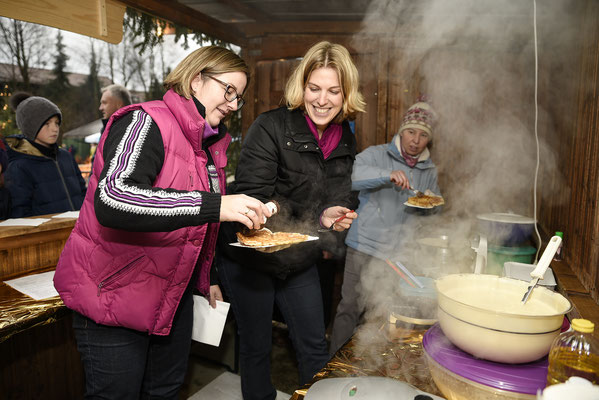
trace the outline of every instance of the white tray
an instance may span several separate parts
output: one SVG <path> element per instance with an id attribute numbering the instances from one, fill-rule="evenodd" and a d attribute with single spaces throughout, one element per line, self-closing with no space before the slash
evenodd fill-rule
<path id="1" fill-rule="evenodd" d="M 520 280 L 530 282 L 531 278 L 530 274 L 534 269 L 537 265 L 509 261 L 504 263 L 504 276 L 511 278 Z M 552 268 L 548 268 L 544 275 L 544 279 L 539 280 L 538 284 L 554 291 L 556 285 L 556 281 L 553 273 L 551 269 Z"/>
<path id="2" fill-rule="evenodd" d="M 261 247 L 254 246 L 250 246 L 244 245 L 238 242 L 233 242 L 228 244 L 235 247 L 247 248 L 254 249 L 266 248 L 280 246 L 282 245 L 277 245 L 259 246 Z M 319 237 L 312 236 L 308 236 L 308 237 L 309 238 L 304 241 L 291 244 L 293 245 L 303 243 L 310 241 L 319 240 Z"/>

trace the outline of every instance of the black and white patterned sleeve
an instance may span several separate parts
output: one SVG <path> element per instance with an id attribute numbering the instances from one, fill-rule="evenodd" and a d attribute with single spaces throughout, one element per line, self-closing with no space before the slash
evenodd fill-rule
<path id="1" fill-rule="evenodd" d="M 103 147 L 104 165 L 95 194 L 94 203 L 95 212 L 99 222 L 104 226 L 117 229 L 148 232 L 157 231 L 171 231 L 187 226 L 199 225 L 211 222 L 218 222 L 220 211 L 220 195 L 202 191 L 185 191 L 168 188 L 153 187 L 153 183 L 160 172 L 164 161 L 164 146 L 161 134 L 156 124 L 148 114 L 141 110 L 135 110 L 116 121 L 112 126 Z"/>

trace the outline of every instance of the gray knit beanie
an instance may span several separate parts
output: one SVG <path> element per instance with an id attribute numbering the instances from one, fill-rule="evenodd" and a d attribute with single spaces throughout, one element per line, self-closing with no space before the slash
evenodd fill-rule
<path id="1" fill-rule="evenodd" d="M 43 125 L 53 116 L 57 115 L 60 123 L 62 119 L 62 115 L 60 109 L 52 102 L 45 98 L 31 95 L 23 92 L 13 94 L 11 101 L 11 106 L 16 112 L 16 123 L 22 134 L 32 142 L 36 137 Z"/>

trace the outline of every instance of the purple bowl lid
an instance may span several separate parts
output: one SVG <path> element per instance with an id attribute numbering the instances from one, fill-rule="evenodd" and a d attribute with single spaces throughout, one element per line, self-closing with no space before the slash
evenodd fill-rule
<path id="1" fill-rule="evenodd" d="M 536 395 L 538 389 L 542 389 L 546 386 L 548 359 L 544 357 L 534 362 L 523 364 L 507 364 L 478 359 L 454 346 L 444 334 L 438 323 L 430 328 L 423 336 L 423 346 L 427 354 L 439 364 L 448 370 L 462 377 L 481 384 L 502 390 L 526 394 Z"/>

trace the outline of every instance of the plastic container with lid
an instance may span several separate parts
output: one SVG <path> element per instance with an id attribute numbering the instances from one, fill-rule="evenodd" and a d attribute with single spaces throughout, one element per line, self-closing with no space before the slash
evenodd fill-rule
<path id="1" fill-rule="evenodd" d="M 549 355 L 549 364 L 547 380 L 547 385 L 552 385 L 566 382 L 571 377 L 575 376 L 583 378 L 596 385 L 599 384 L 599 341 L 593 336 L 594 326 L 592 322 L 585 319 L 573 319 L 571 325 L 571 330 L 562 333 L 556 338 L 552 344 Z"/>
<path id="2" fill-rule="evenodd" d="M 411 324 L 415 326 L 430 326 L 436 322 L 437 310 L 437 295 L 435 287 L 435 281 L 431 278 L 421 276 L 417 276 L 418 281 L 423 285 L 423 288 L 409 286 L 403 279 L 399 284 L 399 290 L 394 298 L 389 308 L 390 310 L 389 321 L 397 326 Z"/>
<path id="3" fill-rule="evenodd" d="M 478 227 L 478 232 L 482 235 L 486 236 L 489 244 L 504 246 L 517 246 L 522 245 L 529 240 L 534 229 L 535 223 L 533 218 L 528 217 L 512 213 L 489 213 L 477 215 Z"/>
<path id="4" fill-rule="evenodd" d="M 501 276 L 503 272 L 504 263 L 510 261 L 531 264 L 537 251 L 533 246 L 511 247 L 488 245 L 487 261 L 487 265 L 484 273 Z"/>
<path id="5" fill-rule="evenodd" d="M 532 279 L 530 273 L 536 268 L 536 264 L 527 264 L 510 261 L 504 263 L 503 276 L 528 282 Z M 556 283 L 555 277 L 551 268 L 547 268 L 547 270 L 544 275 L 544 278 L 538 281 L 538 284 L 551 290 L 555 290 L 557 282 Z"/>
<path id="6" fill-rule="evenodd" d="M 507 364 L 494 362 L 477 358 L 459 349 L 449 341 L 437 323 L 423 335 L 423 347 L 429 369 L 434 382 L 445 397 L 450 400 L 486 400 L 490 399 L 499 400 L 532 400 L 536 399 L 536 394 L 545 387 L 545 380 L 547 372 L 547 357 L 525 364 Z"/>

